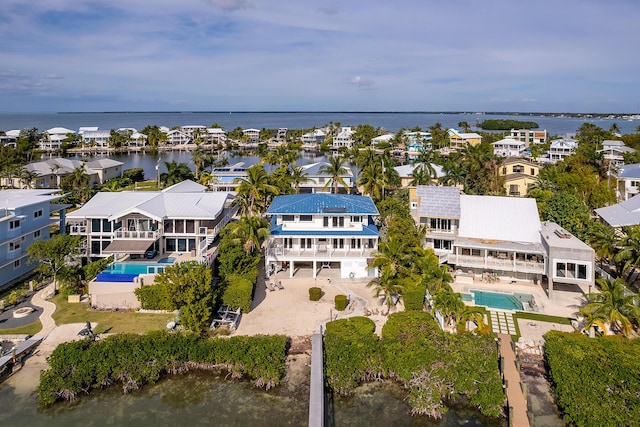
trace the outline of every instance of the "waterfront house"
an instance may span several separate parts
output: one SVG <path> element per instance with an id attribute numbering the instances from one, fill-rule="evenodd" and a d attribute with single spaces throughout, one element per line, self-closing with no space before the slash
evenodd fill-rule
<path id="1" fill-rule="evenodd" d="M 65 227 L 65 215 L 66 205 L 58 205 L 51 203 L 63 196 L 56 191 L 48 190 L 26 190 L 11 189 L 7 190 L 0 190 L 0 289 L 32 272 L 38 264 L 29 260 L 27 249 L 34 241 L 50 239 L 50 227 L 58 225 L 64 233 Z M 59 217 L 52 217 L 53 213 L 58 213 Z"/>
<path id="2" fill-rule="evenodd" d="M 482 139 L 481 135 L 474 133 L 467 133 L 459 132 L 456 128 L 451 128 L 447 130 L 450 142 L 449 149 L 455 151 L 460 151 L 465 149 L 468 145 L 475 146 L 481 143 Z"/>
<path id="3" fill-rule="evenodd" d="M 604 149 L 598 150 L 599 153 L 603 153 L 603 157 L 608 162 L 610 169 L 618 168 L 624 165 L 624 155 L 628 153 L 632 153 L 636 151 L 636 150 L 632 148 L 625 145 L 624 141 L 618 140 L 606 140 L 602 142 L 603 148 Z"/>
<path id="4" fill-rule="evenodd" d="M 85 129 L 81 135 L 83 145 L 88 146 L 102 148 L 108 148 L 111 135 L 110 130 L 100 130 L 97 128 L 94 129 Z"/>
<path id="5" fill-rule="evenodd" d="M 563 160 L 567 157 L 575 153 L 575 151 L 578 145 L 578 141 L 574 139 L 568 138 L 564 138 L 551 141 L 550 146 L 548 153 L 548 162 L 555 163 Z"/>
<path id="6" fill-rule="evenodd" d="M 166 132 L 167 137 L 166 141 L 166 145 L 177 146 L 186 145 L 191 143 L 192 139 L 190 135 L 186 132 L 180 129 L 173 129 Z"/>
<path id="7" fill-rule="evenodd" d="M 137 131 L 133 131 L 135 132 L 132 132 L 127 143 L 127 146 L 131 148 L 138 147 L 143 147 L 147 145 L 148 136 Z"/>
<path id="8" fill-rule="evenodd" d="M 42 161 L 30 163 L 23 168 L 33 175 L 34 179 L 28 183 L 24 182 L 24 178 L 20 176 L 14 176 L 2 179 L 2 184 L 9 187 L 30 187 L 42 189 L 49 188 L 59 188 L 63 179 L 74 172 L 77 168 L 82 168 L 88 177 L 88 186 L 93 187 L 102 184 L 113 178 L 122 177 L 122 162 L 106 158 L 98 159 L 88 162 L 73 159 L 61 158 L 53 158 Z"/>
<path id="9" fill-rule="evenodd" d="M 617 180 L 617 196 L 619 201 L 627 200 L 633 197 L 639 193 L 640 181 L 640 164 L 630 164 L 622 165 L 615 171 L 611 171 Z"/>
<path id="10" fill-rule="evenodd" d="M 225 143 L 227 140 L 227 135 L 225 131 L 223 129 L 219 128 L 207 128 L 207 133 L 206 137 L 208 142 L 211 143 Z"/>
<path id="11" fill-rule="evenodd" d="M 599 208 L 594 210 L 595 212 L 603 223 L 615 228 L 619 228 L 627 226 L 640 225 L 640 196 L 634 195 L 621 202 L 614 205 Z"/>
<path id="12" fill-rule="evenodd" d="M 463 195 L 456 187 L 417 186 L 418 205 L 411 213 L 418 224 L 427 226 L 426 246 L 433 248 L 440 261 L 453 267 L 456 277 L 471 283 L 476 280 L 487 281 L 497 280 L 507 282 L 522 280 L 542 283 L 543 275 L 547 278 L 549 297 L 553 291 L 554 283 L 577 285 L 583 293 L 594 283 L 594 251 L 555 223 L 540 223 L 535 199 L 491 196 Z"/>
<path id="13" fill-rule="evenodd" d="M 211 173 L 211 178 L 209 185 L 213 191 L 235 191 L 239 184 L 236 180 L 247 178 L 247 167 L 244 162 L 239 162 L 235 164 L 226 166 L 214 167 Z"/>
<path id="14" fill-rule="evenodd" d="M 341 127 L 338 133 L 334 136 L 332 145 L 332 149 L 336 150 L 342 147 L 350 148 L 354 145 L 354 141 L 352 137 L 355 132 L 351 127 Z"/>
<path id="15" fill-rule="evenodd" d="M 16 135 L 15 132 L 11 135 L 10 131 L 3 135 L 0 135 L 0 146 L 5 146 L 16 147 L 18 138 L 19 136 L 19 130 Z"/>
<path id="16" fill-rule="evenodd" d="M 315 129 L 310 132 L 303 134 L 301 138 L 302 144 L 302 148 L 305 150 L 316 150 L 320 147 L 318 146 L 325 141 L 326 135 L 324 131 L 320 129 Z"/>
<path id="17" fill-rule="evenodd" d="M 247 138 L 249 143 L 251 143 L 255 144 L 260 142 L 260 130 L 258 129 L 248 128 L 250 129 L 245 129 L 242 131 L 244 136 Z"/>
<path id="18" fill-rule="evenodd" d="M 412 187 L 411 182 L 414 177 L 414 170 L 424 167 L 422 163 L 409 163 L 404 165 L 394 167 L 400 178 L 401 187 L 406 188 Z M 436 184 L 438 183 L 438 179 L 444 176 L 444 173 L 441 165 L 431 164 L 434 174 L 431 178 L 431 183 Z"/>
<path id="19" fill-rule="evenodd" d="M 342 278 L 354 278 L 377 277 L 377 269 L 368 267 L 377 248 L 379 233 L 373 219 L 380 214 L 371 198 L 367 196 L 321 193 L 323 194 L 304 194 L 276 196 L 266 212 L 271 221 L 271 229 L 265 253 L 265 266 L 268 275 L 287 268 L 291 277 L 301 269 L 311 269 L 313 279 L 324 269 L 336 269 Z"/>
<path id="20" fill-rule="evenodd" d="M 539 174 L 540 167 L 536 164 L 520 158 L 507 158 L 498 169 L 499 175 L 504 176 L 506 193 L 508 196 L 525 197 L 527 194 L 529 187 L 537 181 Z"/>
<path id="21" fill-rule="evenodd" d="M 322 171 L 323 167 L 329 166 L 328 162 L 323 161 L 302 166 L 303 173 L 307 174 L 308 182 L 302 183 L 300 184 L 299 193 L 331 193 L 334 188 L 332 181 L 332 176 L 327 173 Z M 346 185 L 338 184 L 338 193 L 349 193 L 351 189 L 355 185 L 355 181 L 353 171 L 347 167 L 345 173 L 341 175 Z"/>
<path id="22" fill-rule="evenodd" d="M 376 137 L 371 140 L 371 145 L 375 147 L 379 145 L 380 144 L 391 144 L 391 141 L 395 138 L 395 134 L 389 133 L 382 135 Z"/>
<path id="23" fill-rule="evenodd" d="M 60 127 L 55 127 L 49 129 L 42 134 L 41 139 L 39 144 L 39 148 L 46 151 L 50 151 L 59 150 L 61 147 L 63 142 L 68 138 L 68 134 L 74 134 L 75 136 L 75 131 L 66 128 Z"/>
<path id="24" fill-rule="evenodd" d="M 545 130 L 517 129 L 511 129 L 510 133 L 510 137 L 526 143 L 527 147 L 533 143 L 538 144 L 542 144 L 546 142 L 547 136 L 547 131 Z"/>
<path id="25" fill-rule="evenodd" d="M 408 131 L 403 132 L 403 140 L 405 140 L 407 160 L 416 160 L 422 152 L 426 149 L 432 149 L 431 140 L 432 142 L 432 137 L 430 132 L 424 132 L 418 131 L 414 132 Z"/>
<path id="26" fill-rule="evenodd" d="M 201 257 L 207 254 L 222 227 L 228 223 L 236 211 L 230 207 L 234 197 L 232 193 L 224 192 L 206 192 L 206 187 L 189 180 L 174 185 L 161 191 L 143 191 L 99 192 L 79 209 L 68 214 L 69 233 L 86 236 L 87 257 L 92 259 L 110 256 L 115 254 L 117 259 L 132 255 L 137 256 L 143 255 L 149 251 L 155 251 L 161 255 L 175 253 L 182 254 L 189 253 L 196 257 Z"/>
<path id="27" fill-rule="evenodd" d="M 511 137 L 507 137 L 493 143 L 493 151 L 494 155 L 501 157 L 520 157 L 524 155 L 528 144 L 520 140 Z"/>
<path id="28" fill-rule="evenodd" d="M 286 141 L 287 136 L 288 132 L 288 128 L 279 128 L 277 131 L 277 133 L 275 139 L 276 141 L 281 143 Z"/>

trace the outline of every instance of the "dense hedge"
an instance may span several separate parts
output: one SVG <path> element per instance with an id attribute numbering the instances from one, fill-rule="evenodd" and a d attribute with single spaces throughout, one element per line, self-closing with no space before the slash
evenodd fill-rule
<path id="1" fill-rule="evenodd" d="M 229 372 L 233 378 L 251 378 L 257 387 L 270 388 L 279 385 L 284 375 L 287 337 L 282 335 L 270 336 L 239 336 L 227 338 L 207 339 L 191 333 L 170 333 L 159 331 L 145 335 L 125 334 L 113 335 L 98 341 L 84 340 L 60 344 L 47 359 L 50 368 L 41 373 L 38 391 L 40 403 L 49 405 L 59 400 L 74 400 L 81 394 L 87 394 L 90 390 L 116 384 L 121 385 L 125 393 L 138 389 L 148 383 L 154 383 L 165 373 L 179 373 L 194 369 L 220 370 Z"/>
<path id="2" fill-rule="evenodd" d="M 485 130 L 500 130 L 523 129 L 535 129 L 539 128 L 538 123 L 530 121 L 509 120 L 505 119 L 491 119 L 489 120 L 485 120 L 479 124 L 479 127 Z"/>
<path id="3" fill-rule="evenodd" d="M 383 328 L 381 341 L 373 333 L 373 322 L 367 318 L 351 318 L 328 323 L 325 338 L 326 372 L 328 385 L 337 393 L 350 394 L 360 382 L 375 379 L 389 378 L 401 382 L 409 391 L 409 400 L 413 413 L 439 418 L 447 410 L 443 402 L 450 398 L 464 396 L 485 415 L 497 417 L 501 414 L 505 400 L 499 369 L 496 341 L 488 337 L 469 334 L 453 335 L 443 333 L 429 312 L 406 311 L 391 315 Z"/>
<path id="4" fill-rule="evenodd" d="M 140 302 L 142 309 L 153 310 L 163 310 L 172 311 L 177 309 L 177 308 L 168 294 L 166 288 L 158 285 L 152 285 L 148 286 L 144 286 L 134 289 L 134 293 Z"/>
<path id="5" fill-rule="evenodd" d="M 247 313 L 250 311 L 257 277 L 257 271 L 256 274 L 230 275 L 225 278 L 226 286 L 222 298 L 223 305 L 228 305 L 234 308 L 234 309 L 240 307 L 243 313 Z"/>
<path id="6" fill-rule="evenodd" d="M 619 337 L 588 338 L 586 335 L 565 333 L 553 331 L 546 334 L 545 356 L 557 403 L 563 414 L 564 419 L 569 425 L 584 426 L 622 426 L 637 425 L 640 416 L 640 341 Z"/>
<path id="7" fill-rule="evenodd" d="M 406 310 L 420 310 L 420 311 L 424 309 L 424 301 L 426 290 L 426 285 L 419 283 L 406 286 L 402 295 L 404 306 Z"/>

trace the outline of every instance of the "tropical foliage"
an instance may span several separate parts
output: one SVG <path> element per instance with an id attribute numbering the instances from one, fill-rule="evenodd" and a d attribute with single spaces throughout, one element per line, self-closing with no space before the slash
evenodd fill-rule
<path id="1" fill-rule="evenodd" d="M 634 325 L 637 325 L 640 320 L 640 299 L 638 294 L 633 293 L 628 289 L 624 280 L 620 279 L 611 280 L 611 279 L 600 278 L 596 281 L 601 292 L 594 292 L 590 293 L 585 296 L 586 304 L 580 308 L 580 312 L 586 319 L 586 327 L 590 328 L 598 324 L 606 333 L 611 329 L 624 335 L 630 335 Z"/>
<path id="2" fill-rule="evenodd" d="M 627 339 L 623 337 L 589 338 L 585 335 L 564 333 L 552 330 L 545 335 L 545 358 L 556 401 L 567 424 L 575 426 L 621 426 L 636 425 L 640 417 L 640 365 L 638 361 L 640 357 L 640 341 Z"/>
<path id="3" fill-rule="evenodd" d="M 88 339 L 60 344 L 47 359 L 49 368 L 41 373 L 38 394 L 41 404 L 50 405 L 60 400 L 72 401 L 94 389 L 99 389 L 118 383 L 125 393 L 135 391 L 147 384 L 154 384 L 166 373 L 181 373 L 196 369 L 226 371 L 232 379 L 249 378 L 256 387 L 272 388 L 280 384 L 284 375 L 287 337 L 282 335 L 266 336 L 241 336 L 213 339 L 206 339 L 192 333 L 170 333 L 159 331 L 144 335 L 134 334 L 117 334 L 94 341 Z"/>
<path id="4" fill-rule="evenodd" d="M 361 382 L 385 379 L 392 379 L 399 382 L 409 389 L 409 402 L 413 413 L 427 415 L 434 418 L 440 418 L 446 410 L 444 402 L 457 397 L 465 397 L 485 415 L 497 417 L 501 414 L 505 398 L 499 373 L 497 350 L 494 340 L 488 337 L 467 334 L 457 335 L 444 334 L 429 313 L 413 311 L 392 314 L 386 322 L 379 340 L 374 333 L 375 325 L 370 319 L 354 317 L 328 323 L 325 338 L 327 384 L 338 394 L 350 394 Z"/>

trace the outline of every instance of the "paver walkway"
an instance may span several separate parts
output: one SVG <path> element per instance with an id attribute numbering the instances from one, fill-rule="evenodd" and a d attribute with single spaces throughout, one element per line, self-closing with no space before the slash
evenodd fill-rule
<path id="1" fill-rule="evenodd" d="M 35 336 L 40 336 L 44 338 L 56 327 L 56 325 L 52 317 L 53 312 L 56 310 L 56 305 L 45 299 L 54 294 L 54 284 L 53 282 L 34 294 L 31 300 L 31 304 L 43 309 L 40 319 L 43 327 L 41 331 Z"/>
<path id="2" fill-rule="evenodd" d="M 513 410 L 511 414 L 510 425 L 520 427 L 530 426 L 529 420 L 527 414 L 527 404 L 522 391 L 520 377 L 520 373 L 516 365 L 516 357 L 511 344 L 511 335 L 499 334 L 498 336 L 500 343 L 500 353 L 504 362 L 503 370 L 504 378 L 507 382 L 507 394 L 508 404 Z"/>
<path id="3" fill-rule="evenodd" d="M 499 334 L 503 334 L 516 335 L 516 331 L 515 322 L 511 313 L 502 311 L 490 311 L 491 320 L 492 328 L 492 332 Z"/>

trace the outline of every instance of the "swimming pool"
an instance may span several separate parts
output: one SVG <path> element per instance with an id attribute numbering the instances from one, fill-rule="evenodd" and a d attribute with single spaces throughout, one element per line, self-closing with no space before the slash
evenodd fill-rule
<path id="1" fill-rule="evenodd" d="M 110 265 L 97 275 L 95 281 L 100 282 L 133 282 L 138 275 L 145 274 L 155 274 L 163 272 L 167 265 L 171 265 L 175 262 L 175 258 L 171 257 L 161 258 L 157 263 L 129 262 L 117 262 Z"/>
<path id="2" fill-rule="evenodd" d="M 532 294 L 520 293 L 506 293 L 475 290 L 471 290 L 471 294 L 462 294 L 463 301 L 473 301 L 475 305 L 506 310 L 519 311 L 525 310 L 524 304 L 530 305 L 532 298 Z"/>

